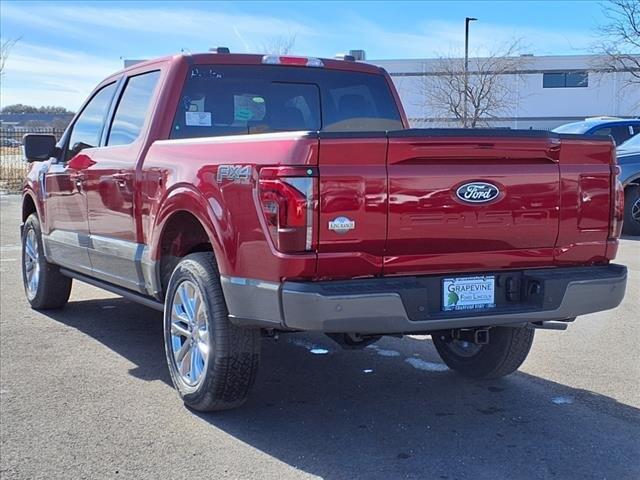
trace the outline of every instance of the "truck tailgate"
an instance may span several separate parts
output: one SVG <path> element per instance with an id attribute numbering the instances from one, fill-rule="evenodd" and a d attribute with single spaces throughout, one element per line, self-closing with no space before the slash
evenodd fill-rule
<path id="1" fill-rule="evenodd" d="M 477 136 L 467 130 L 466 136 L 425 135 L 419 129 L 412 135 L 410 130 L 390 135 L 387 160 L 389 205 L 388 230 L 384 268 L 385 274 L 396 274 L 463 270 L 467 271 L 552 265 L 559 224 L 560 194 L 559 139 L 549 137 Z"/>
<path id="2" fill-rule="evenodd" d="M 613 143 L 607 138 L 589 138 L 579 135 L 562 135 L 541 131 L 491 130 L 408 129 L 399 131 L 350 134 L 319 133 L 319 203 L 318 276 L 324 279 L 348 278 L 387 275 L 410 275 L 482 271 L 605 263 L 615 256 L 616 240 L 610 231 L 613 208 L 614 166 Z"/>

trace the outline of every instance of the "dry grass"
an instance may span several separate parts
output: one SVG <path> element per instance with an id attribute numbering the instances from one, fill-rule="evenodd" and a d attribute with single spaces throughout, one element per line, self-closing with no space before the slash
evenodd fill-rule
<path id="1" fill-rule="evenodd" d="M 28 164 L 24 161 L 21 147 L 0 147 L 0 192 L 5 193 L 20 193 L 24 179 L 28 169 Z"/>

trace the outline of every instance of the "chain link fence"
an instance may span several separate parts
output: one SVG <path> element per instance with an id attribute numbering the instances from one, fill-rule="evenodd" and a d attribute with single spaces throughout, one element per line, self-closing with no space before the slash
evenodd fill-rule
<path id="1" fill-rule="evenodd" d="M 58 140 L 65 130 L 43 127 L 33 127 L 35 128 L 13 129 L 0 128 L 0 193 L 20 193 L 25 176 L 28 170 L 28 165 L 24 159 L 22 144 L 22 139 L 25 134 L 30 133 L 51 134 L 55 135 Z"/>

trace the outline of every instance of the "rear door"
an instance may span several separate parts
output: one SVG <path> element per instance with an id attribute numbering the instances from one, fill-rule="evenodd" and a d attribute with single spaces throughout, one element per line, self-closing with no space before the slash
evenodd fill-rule
<path id="1" fill-rule="evenodd" d="M 388 233 L 384 263 L 384 273 L 390 275 L 418 273 L 486 271 L 496 268 L 515 268 L 549 264 L 553 262 L 553 250 L 557 236 L 560 194 L 558 160 L 561 141 L 545 134 L 516 134 L 510 132 L 487 134 L 455 130 L 406 130 L 389 133 L 388 161 L 389 201 Z"/>

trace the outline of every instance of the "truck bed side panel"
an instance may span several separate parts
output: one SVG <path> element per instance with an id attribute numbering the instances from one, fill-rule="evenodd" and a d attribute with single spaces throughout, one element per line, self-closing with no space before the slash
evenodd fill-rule
<path id="1" fill-rule="evenodd" d="M 212 238 L 221 273 L 225 275 L 275 281 L 290 278 L 307 278 L 315 276 L 317 256 L 315 252 L 307 254 L 285 255 L 275 250 L 266 231 L 257 202 L 256 189 L 258 170 L 265 166 L 306 165 L 315 166 L 318 160 L 318 139 L 298 132 L 291 132 L 286 134 L 269 134 L 248 136 L 159 141 L 154 143 L 148 153 L 142 169 L 143 185 L 142 215 L 143 229 L 151 249 L 151 260 L 156 261 L 160 258 L 159 243 L 167 220 L 178 211 L 186 211 L 198 216 L 197 212 L 189 211 L 189 205 L 203 204 L 207 211 L 201 214 L 209 217 L 217 239 Z M 219 165 L 250 166 L 251 176 L 247 179 L 218 179 Z M 203 202 L 180 201 L 180 195 L 198 195 Z M 203 224 L 208 219 L 199 218 Z"/>

